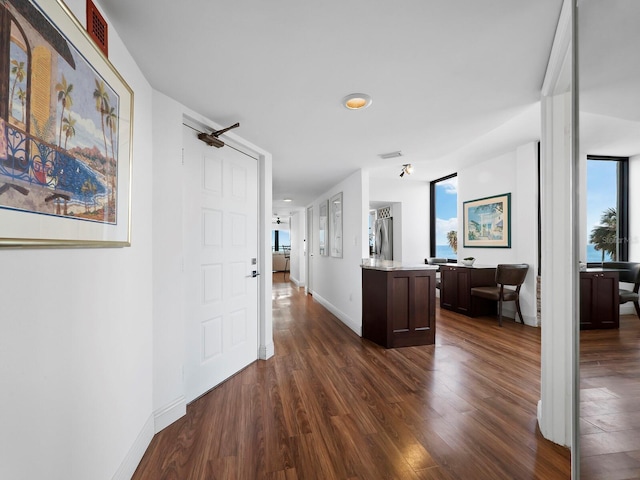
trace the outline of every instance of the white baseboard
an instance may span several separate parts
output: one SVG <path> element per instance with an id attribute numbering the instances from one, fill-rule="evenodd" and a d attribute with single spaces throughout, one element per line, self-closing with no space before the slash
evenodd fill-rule
<path id="1" fill-rule="evenodd" d="M 139 464 L 154 435 L 154 416 L 150 415 L 126 456 L 118 469 L 112 478 L 114 480 L 130 480 Z"/>
<path id="2" fill-rule="evenodd" d="M 339 319 L 348 327 L 353 331 L 359 336 L 362 336 L 362 327 L 361 322 L 356 322 L 352 319 L 346 314 L 315 292 L 313 292 L 313 298 L 319 303 L 333 314 Z"/>
<path id="3" fill-rule="evenodd" d="M 272 342 L 267 345 L 260 345 L 258 354 L 258 358 L 261 360 L 266 360 L 272 357 L 275 353 L 275 348 L 273 342 Z"/>
<path id="4" fill-rule="evenodd" d="M 544 437 L 544 434 L 542 426 L 542 400 L 540 399 L 537 404 L 537 418 L 538 426 Z"/>
<path id="5" fill-rule="evenodd" d="M 517 313 L 515 308 L 511 309 L 508 305 L 503 305 L 503 318 L 509 318 L 515 321 Z M 535 327 L 539 327 L 536 316 L 530 316 L 523 313 L 523 320 L 526 325 Z M 520 321 L 519 315 L 517 321 L 517 323 L 521 322 Z"/>
<path id="6" fill-rule="evenodd" d="M 620 305 L 620 315 L 636 315 L 635 307 L 634 306 L 633 302 L 627 302 L 627 303 Z"/>
<path id="7" fill-rule="evenodd" d="M 184 396 L 181 396 L 170 404 L 154 412 L 154 421 L 155 433 L 159 432 L 186 414 L 186 400 Z"/>
<path id="8" fill-rule="evenodd" d="M 298 288 L 300 288 L 305 286 L 304 282 L 294 277 L 290 277 L 290 281 Z"/>

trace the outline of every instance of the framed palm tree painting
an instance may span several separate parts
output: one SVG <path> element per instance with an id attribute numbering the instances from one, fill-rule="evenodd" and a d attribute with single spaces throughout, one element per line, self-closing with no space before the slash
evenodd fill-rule
<path id="1" fill-rule="evenodd" d="M 126 246 L 130 244 L 130 200 L 133 92 L 61 0 L 38 3 L 31 0 L 6 0 L 0 3 L 0 50 L 9 54 L 0 56 L 0 88 L 9 94 L 0 97 L 0 246 Z"/>
<path id="2" fill-rule="evenodd" d="M 510 207 L 511 193 L 463 202 L 464 247 L 485 247 L 510 248 L 511 244 Z"/>

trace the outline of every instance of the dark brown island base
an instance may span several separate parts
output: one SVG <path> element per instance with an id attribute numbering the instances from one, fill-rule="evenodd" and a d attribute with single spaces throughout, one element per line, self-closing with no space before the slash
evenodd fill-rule
<path id="1" fill-rule="evenodd" d="M 364 259 L 362 265 L 363 316 L 362 321 L 362 337 L 388 348 L 435 344 L 435 290 L 437 265 L 403 265 L 402 263 L 386 260 Z"/>

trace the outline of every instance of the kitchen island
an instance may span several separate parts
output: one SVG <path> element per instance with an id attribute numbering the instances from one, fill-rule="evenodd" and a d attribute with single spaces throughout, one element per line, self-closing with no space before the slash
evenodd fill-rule
<path id="1" fill-rule="evenodd" d="M 437 265 L 428 265 L 424 264 L 408 265 L 393 261 L 372 259 L 362 259 L 362 298 L 363 302 L 362 337 L 388 348 L 435 344 L 435 289 Z"/>

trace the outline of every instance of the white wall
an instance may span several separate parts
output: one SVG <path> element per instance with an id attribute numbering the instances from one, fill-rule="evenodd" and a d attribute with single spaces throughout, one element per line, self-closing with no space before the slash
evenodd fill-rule
<path id="1" fill-rule="evenodd" d="M 128 478 L 130 465 L 135 467 L 153 433 L 152 412 L 152 219 L 150 214 L 152 199 L 152 107 L 151 89 L 114 30 L 110 29 L 110 59 L 134 92 L 134 119 L 131 234 L 131 248 L 0 250 L 0 301 L 2 305 L 0 328 L 0 409 L 2 416 L 0 434 L 0 478 L 16 480 L 41 478 L 56 480 Z M 66 2 L 83 24 L 86 17 L 84 0 Z"/>
<path id="2" fill-rule="evenodd" d="M 154 394 L 153 399 L 156 432 L 186 413 L 183 379 L 185 332 L 184 322 L 182 250 L 183 246 L 182 229 L 183 216 L 182 197 L 183 172 L 182 165 L 182 131 L 183 107 L 177 102 L 154 90 L 153 95 L 153 115 L 155 120 L 153 126 L 154 164 L 152 175 L 154 185 L 152 214 L 154 243 L 153 250 L 153 316 L 154 320 L 153 339 Z M 168 190 L 173 193 L 167 195 Z"/>
<path id="3" fill-rule="evenodd" d="M 406 178 L 381 179 L 371 177 L 370 182 L 370 196 L 369 201 L 387 203 L 393 207 L 394 220 L 393 224 L 394 252 L 394 260 L 409 264 L 424 263 L 424 259 L 429 256 L 430 233 L 429 229 L 430 207 L 430 187 L 428 182 L 413 181 Z"/>
<path id="4" fill-rule="evenodd" d="M 314 211 L 318 213 L 320 202 L 327 200 L 336 193 L 343 192 L 343 257 L 319 256 L 318 237 L 319 228 L 318 215 L 314 215 L 312 230 L 314 237 L 313 246 L 312 291 L 314 298 L 335 315 L 357 334 L 361 336 L 362 318 L 362 283 L 360 266 L 362 259 L 368 257 L 368 220 L 369 178 L 366 172 L 358 171 L 330 189 L 312 203 Z"/>
<path id="5" fill-rule="evenodd" d="M 460 228 L 458 247 L 458 259 L 474 256 L 477 264 L 492 265 L 503 263 L 526 263 L 530 265 L 530 269 L 520 294 L 520 303 L 525 323 L 536 326 L 536 287 L 538 231 L 537 214 L 537 143 L 532 142 L 499 157 L 470 166 L 458 172 L 458 215 Z M 464 202 L 511 192 L 511 248 L 464 248 L 462 224 Z M 515 305 L 511 302 L 504 305 L 506 315 L 513 317 L 515 313 Z"/>

